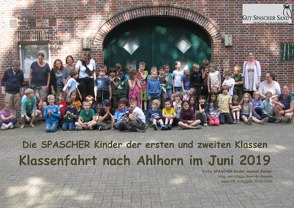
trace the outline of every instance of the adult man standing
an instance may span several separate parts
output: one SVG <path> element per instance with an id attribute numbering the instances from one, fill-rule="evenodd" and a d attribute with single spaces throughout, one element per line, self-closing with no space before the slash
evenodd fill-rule
<path id="1" fill-rule="evenodd" d="M 18 61 L 13 61 L 12 67 L 6 70 L 5 71 L 3 77 L 1 81 L 2 89 L 2 95 L 5 95 L 5 101 L 9 103 L 10 107 L 16 111 L 20 110 L 20 98 L 23 94 L 23 89 L 24 75 L 22 70 L 20 70 L 20 62 Z"/>

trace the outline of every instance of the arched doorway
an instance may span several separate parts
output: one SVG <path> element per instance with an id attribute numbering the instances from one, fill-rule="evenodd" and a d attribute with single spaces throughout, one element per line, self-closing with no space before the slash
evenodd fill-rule
<path id="1" fill-rule="evenodd" d="M 201 64 L 202 60 L 206 59 L 210 60 L 211 56 L 211 42 L 210 35 L 201 27 L 196 25 L 189 21 L 180 18 L 157 16 L 134 19 L 123 23 L 122 23 L 109 32 L 105 38 L 103 44 L 103 48 L 104 64 L 110 67 L 115 65 L 116 63 L 120 63 L 123 67 L 127 64 L 131 65 L 133 68 L 137 68 L 140 61 L 144 61 L 147 66 L 145 67 L 149 70 L 151 66 L 160 66 L 166 64 L 170 64 L 172 69 L 175 61 L 179 59 L 182 63 L 183 68 L 192 68 L 193 63 L 197 63 Z"/>

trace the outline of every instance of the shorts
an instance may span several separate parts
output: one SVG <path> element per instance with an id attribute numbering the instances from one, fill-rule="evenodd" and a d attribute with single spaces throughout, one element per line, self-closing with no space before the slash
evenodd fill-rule
<path id="1" fill-rule="evenodd" d="M 249 118 L 249 114 L 241 114 L 241 117 L 244 116 L 248 119 Z"/>
<path id="2" fill-rule="evenodd" d="M 141 100 L 143 101 L 147 101 L 148 99 L 147 95 L 146 90 L 145 91 L 141 91 Z"/>

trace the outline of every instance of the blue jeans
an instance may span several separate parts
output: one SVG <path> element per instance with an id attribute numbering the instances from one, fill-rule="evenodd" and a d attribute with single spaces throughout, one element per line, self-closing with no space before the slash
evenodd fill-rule
<path id="1" fill-rule="evenodd" d="M 56 132 L 57 131 L 58 123 L 54 123 L 48 124 L 46 122 L 46 132 Z"/>
<path id="2" fill-rule="evenodd" d="M 74 121 L 65 121 L 62 125 L 62 130 L 66 131 L 67 130 L 74 131 L 75 129 Z"/>
<path id="3" fill-rule="evenodd" d="M 182 87 L 174 87 L 175 92 L 178 92 L 182 93 Z"/>

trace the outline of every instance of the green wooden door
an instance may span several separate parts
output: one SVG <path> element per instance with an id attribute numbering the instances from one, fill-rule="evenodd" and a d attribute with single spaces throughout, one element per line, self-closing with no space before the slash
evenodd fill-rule
<path id="1" fill-rule="evenodd" d="M 139 61 L 144 61 L 148 70 L 153 66 L 157 66 L 158 67 L 165 64 L 170 64 L 172 70 L 176 60 L 181 61 L 183 68 L 189 68 L 191 71 L 193 63 L 200 63 L 205 59 L 210 60 L 211 54 L 211 43 L 208 34 L 201 28 L 189 22 L 183 20 L 171 18 L 154 17 L 152 18 L 144 18 L 131 21 L 123 24 L 114 29 L 106 38 L 104 44 L 104 63 L 109 67 L 113 66 L 117 63 L 120 63 L 123 67 L 128 64 L 137 69 Z"/>

